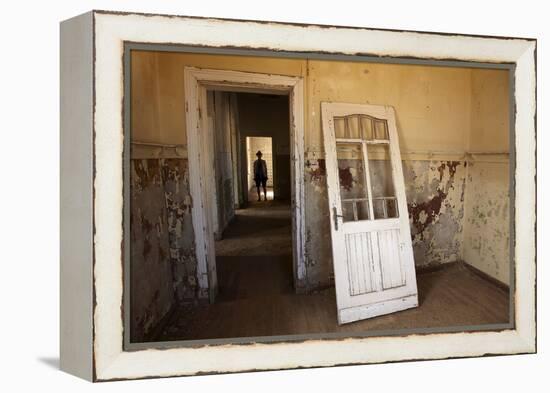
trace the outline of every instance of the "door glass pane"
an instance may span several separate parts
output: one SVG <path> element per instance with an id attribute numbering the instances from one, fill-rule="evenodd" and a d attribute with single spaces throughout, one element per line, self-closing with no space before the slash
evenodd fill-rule
<path id="1" fill-rule="evenodd" d="M 393 180 L 389 144 L 370 144 L 366 146 L 369 163 L 369 170 L 371 182 L 373 201 L 374 219 L 388 218 L 394 218 L 398 217 L 398 211 L 396 195 Z"/>
<path id="2" fill-rule="evenodd" d="M 388 121 L 384 120 L 375 119 L 374 121 L 375 125 L 375 130 L 374 134 L 375 139 L 380 140 L 387 140 L 389 139 L 388 134 L 388 129 L 387 122 Z"/>
<path id="3" fill-rule="evenodd" d="M 334 121 L 335 133 L 336 138 L 357 139 L 361 138 L 360 120 L 358 115 L 350 115 L 343 117 L 334 117 Z"/>
<path id="4" fill-rule="evenodd" d="M 368 219 L 368 199 L 365 169 L 361 143 L 350 143 L 336 142 L 340 192 L 342 207 L 343 222 L 352 221 L 364 220 Z"/>
<path id="5" fill-rule="evenodd" d="M 334 123 L 335 135 L 336 138 L 346 138 L 346 123 L 344 118 L 342 117 L 334 117 L 333 119 Z"/>
<path id="6" fill-rule="evenodd" d="M 387 120 L 377 119 L 367 115 L 358 114 L 348 115 L 349 116 L 334 117 L 335 137 L 343 139 L 362 139 L 367 141 L 375 139 L 380 140 L 388 140 L 388 129 Z"/>
<path id="7" fill-rule="evenodd" d="M 366 140 L 370 140 L 374 139 L 374 119 L 369 116 L 364 115 L 360 118 L 361 123 L 362 139 Z"/>

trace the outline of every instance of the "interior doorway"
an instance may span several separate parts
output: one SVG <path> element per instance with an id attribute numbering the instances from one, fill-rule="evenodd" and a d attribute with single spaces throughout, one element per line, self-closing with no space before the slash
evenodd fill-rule
<path id="1" fill-rule="evenodd" d="M 248 212 L 257 213 L 256 223 L 271 216 L 277 223 L 275 229 L 287 228 L 286 232 L 290 237 L 289 247 L 280 247 L 290 251 L 290 263 L 285 265 L 290 271 L 290 289 L 299 291 L 305 283 L 304 183 L 302 174 L 304 170 L 303 91 L 303 78 L 227 71 L 185 68 L 186 116 L 189 161 L 190 190 L 194 202 L 192 212 L 195 238 L 199 284 L 202 291 L 208 293 L 210 302 L 214 304 L 220 290 L 217 249 L 228 234 L 242 234 L 242 229 L 230 228 L 231 223 L 237 223 L 240 210 L 254 208 Z M 246 136 L 272 137 L 273 175 L 273 201 L 266 201 L 272 205 L 253 206 L 248 197 L 248 173 L 246 151 Z M 272 132 L 267 132 L 268 125 L 277 124 L 276 119 L 285 123 L 285 143 Z M 265 100 L 263 107 L 272 108 L 265 111 L 245 108 L 247 99 L 252 101 Z M 256 121 L 264 120 L 265 126 L 245 127 L 247 117 L 239 116 L 243 112 Z M 287 116 L 273 116 L 273 107 L 277 103 L 285 107 Z M 265 223 L 260 227 L 269 228 L 269 224 Z"/>
<path id="2" fill-rule="evenodd" d="M 215 235 L 215 255 L 218 289 L 215 304 L 232 304 L 236 302 L 260 304 L 267 303 L 280 293 L 293 294 L 292 215 L 290 201 L 290 162 L 289 150 L 290 138 L 289 95 L 271 95 L 267 94 L 209 90 L 207 94 L 207 115 L 213 136 L 214 164 L 214 191 L 215 209 L 211 213 L 217 220 Z M 238 201 L 233 199 L 232 190 L 240 184 L 246 184 Z M 273 190 L 277 184 L 277 193 Z"/>

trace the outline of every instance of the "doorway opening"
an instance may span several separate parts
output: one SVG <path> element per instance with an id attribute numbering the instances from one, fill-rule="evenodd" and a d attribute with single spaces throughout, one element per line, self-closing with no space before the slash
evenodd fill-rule
<path id="1" fill-rule="evenodd" d="M 201 310 L 203 318 L 194 319 L 198 326 L 191 326 L 188 330 L 189 337 L 216 337 L 219 333 L 219 324 L 227 326 L 228 337 L 267 335 L 271 334 L 270 325 L 266 323 L 266 330 L 251 325 L 248 333 L 243 332 L 240 320 L 246 320 L 246 315 L 258 315 L 269 320 L 270 308 L 277 298 L 293 296 L 295 292 L 293 282 L 293 258 L 292 213 L 290 201 L 290 187 L 291 181 L 289 148 L 290 144 L 290 133 L 289 96 L 239 92 L 235 93 L 222 92 L 215 96 L 235 94 L 236 102 L 237 133 L 240 143 L 237 150 L 241 150 L 243 167 L 237 174 L 236 182 L 247 185 L 243 189 L 243 203 L 237 204 L 232 218 L 215 244 L 218 286 L 218 293 L 214 304 L 210 304 Z M 229 319 L 235 323 L 227 324 L 227 319 L 205 324 L 205 320 L 223 317 L 223 312 L 216 312 L 224 307 L 238 312 Z M 267 177 L 263 183 L 260 178 L 264 170 Z M 265 166 L 260 165 L 262 160 Z"/>
<path id="2" fill-rule="evenodd" d="M 210 214 L 214 222 L 216 266 L 220 268 L 220 257 L 251 257 L 261 259 L 285 256 L 290 276 L 285 279 L 292 288 L 293 249 L 290 190 L 291 178 L 289 99 L 288 95 L 278 95 L 208 90 L 207 95 L 207 116 L 212 135 L 214 179 L 212 190 L 215 209 Z M 267 277 L 257 277 L 254 281 L 262 283 Z M 218 269 L 218 284 L 221 290 L 221 273 Z"/>
<path id="3" fill-rule="evenodd" d="M 251 200 L 257 195 L 260 202 L 261 192 L 256 185 L 254 173 L 254 162 L 256 161 L 258 152 L 262 155 L 262 158 L 266 163 L 267 176 L 265 198 L 267 200 L 274 200 L 274 195 L 273 186 L 274 182 L 273 149 L 272 137 L 246 136 L 246 151 L 248 175 L 248 199 Z"/>
<path id="4" fill-rule="evenodd" d="M 185 305 L 174 314 L 162 334 L 162 340 L 182 339 L 199 339 L 220 337 L 220 326 L 225 326 L 222 337 L 240 337 L 272 334 L 270 324 L 266 324 L 266 330 L 253 325 L 247 333 L 239 320 L 244 320 L 251 315 L 264 315 L 259 319 L 269 320 L 270 309 L 275 302 L 280 304 L 295 295 L 293 268 L 293 240 L 291 198 L 290 115 L 290 100 L 288 95 L 282 94 L 278 95 L 224 91 L 210 89 L 206 90 L 208 128 L 211 139 L 208 145 L 213 176 L 209 177 L 209 195 L 214 208 L 209 210 L 208 217 L 213 224 L 217 294 L 210 301 Z M 265 161 L 267 199 L 264 198 L 263 185 L 256 180 L 255 167 L 260 158 Z M 258 200 L 257 184 L 260 188 L 262 199 Z M 230 316 L 223 310 L 232 310 Z"/>
<path id="5" fill-rule="evenodd" d="M 304 183 L 303 179 L 304 161 L 303 79 L 299 77 L 231 71 L 201 69 L 185 67 L 186 120 L 189 162 L 190 193 L 196 207 L 192 209 L 192 214 L 197 262 L 197 275 L 201 299 L 205 293 L 211 304 L 215 303 L 219 290 L 216 251 L 216 241 L 221 241 L 230 231 L 229 224 L 238 216 L 239 210 L 252 207 L 248 195 L 248 173 L 246 151 L 246 136 L 272 137 L 273 172 L 274 176 L 272 205 L 278 204 L 285 205 L 290 214 L 292 288 L 298 292 L 305 286 L 305 270 Z"/>

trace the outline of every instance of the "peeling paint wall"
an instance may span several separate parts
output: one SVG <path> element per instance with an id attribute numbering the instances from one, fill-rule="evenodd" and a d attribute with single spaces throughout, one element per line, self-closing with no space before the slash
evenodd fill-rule
<path id="1" fill-rule="evenodd" d="M 305 198 L 307 202 L 305 207 L 306 227 L 305 259 L 306 263 L 306 281 L 300 285 L 307 289 L 326 287 L 333 283 L 333 270 L 330 228 L 331 222 L 328 197 L 326 177 L 326 162 L 324 158 L 318 158 L 319 155 L 309 153 L 306 158 L 305 163 Z"/>
<path id="2" fill-rule="evenodd" d="M 198 298 L 206 298 L 207 294 L 201 292 L 197 282 L 197 263 L 195 253 L 194 232 L 192 223 L 191 212 L 192 203 L 189 188 L 189 180 L 188 163 L 186 159 L 174 158 L 160 159 L 163 176 L 162 178 L 166 204 L 170 261 L 172 265 L 173 279 L 173 287 L 177 301 L 183 301 Z"/>
<path id="3" fill-rule="evenodd" d="M 467 163 L 463 161 L 404 161 L 403 166 L 414 255 L 416 266 L 425 266 L 443 263 L 453 262 L 461 260 L 461 253 L 464 223 L 464 197 L 466 190 L 466 173 Z"/>
<path id="4" fill-rule="evenodd" d="M 309 289 L 330 285 L 333 272 L 330 239 L 330 220 L 327 196 L 324 153 L 320 114 L 320 102 L 328 101 L 390 105 L 395 107 L 402 155 L 416 266 L 425 266 L 462 260 L 470 246 L 465 243 L 465 232 L 486 230 L 486 227 L 475 228 L 467 222 L 468 211 L 474 209 L 466 206 L 468 186 L 477 187 L 477 178 L 468 183 L 469 160 L 466 153 L 473 150 L 507 151 L 507 127 L 508 84 L 508 72 L 503 70 L 475 70 L 468 68 L 350 62 L 282 58 L 212 55 L 182 53 L 132 51 L 132 75 L 133 139 L 152 142 L 186 144 L 185 113 L 181 108 L 184 100 L 183 66 L 267 73 L 303 77 L 305 89 L 305 173 L 306 279 L 298 287 Z M 246 123 L 239 113 L 243 127 Z"/>
<path id="5" fill-rule="evenodd" d="M 415 263 L 417 267 L 429 266 L 462 260 L 462 243 L 464 228 L 464 207 L 467 165 L 466 161 L 448 161 L 408 160 L 402 162 L 406 189 Z M 332 270 L 330 239 L 330 217 L 326 186 L 326 164 L 324 159 L 315 159 L 313 156 L 306 161 L 306 193 L 308 200 L 306 215 L 309 224 L 307 228 L 317 228 L 314 233 L 307 231 L 308 242 L 306 244 L 308 267 L 308 286 L 329 286 Z"/>
<path id="6" fill-rule="evenodd" d="M 189 194 L 187 160 L 172 158 L 165 159 L 131 159 L 131 210 L 130 222 L 131 249 L 130 286 L 131 341 L 138 342 L 146 338 L 176 302 L 197 297 L 196 262 L 194 250 L 193 230 L 191 218 L 191 202 Z"/>
<path id="7" fill-rule="evenodd" d="M 140 341 L 154 327 L 154 323 L 169 311 L 173 301 L 171 286 L 165 284 L 173 282 L 169 253 L 165 203 L 161 177 L 161 170 L 158 159 L 133 161 L 131 176 L 132 181 L 131 196 L 131 257 L 132 265 L 130 273 L 131 291 L 131 341 Z"/>
<path id="8" fill-rule="evenodd" d="M 464 236 L 464 260 L 478 269 L 506 284 L 510 282 L 510 272 L 509 257 L 510 238 L 509 165 L 508 161 L 500 162 L 485 162 L 481 161 L 469 164 L 467 183 L 468 193 L 466 203 L 466 218 Z"/>

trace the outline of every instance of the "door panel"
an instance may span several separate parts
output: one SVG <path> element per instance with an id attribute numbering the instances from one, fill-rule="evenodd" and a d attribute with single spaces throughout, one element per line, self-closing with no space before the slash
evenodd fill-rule
<path id="1" fill-rule="evenodd" d="M 373 292 L 379 290 L 378 280 L 374 271 L 374 257 L 372 251 L 373 249 L 371 244 L 372 240 L 370 234 L 366 233 L 353 233 L 345 235 L 346 248 L 347 252 L 348 277 L 349 283 L 349 292 L 350 296 L 354 296 Z"/>
<path id="2" fill-rule="evenodd" d="M 399 229 L 393 229 L 373 232 L 373 235 L 376 235 L 380 252 L 379 262 L 382 268 L 382 289 L 388 289 L 405 285 L 406 281 L 402 267 L 402 259 L 400 253 L 400 238 Z"/>
<path id="3" fill-rule="evenodd" d="M 345 323 L 414 307 L 418 305 L 413 255 L 401 162 L 393 108 L 380 106 L 333 103 L 322 103 L 323 129 L 325 147 L 329 201 L 332 217 L 331 231 L 339 323 Z"/>

